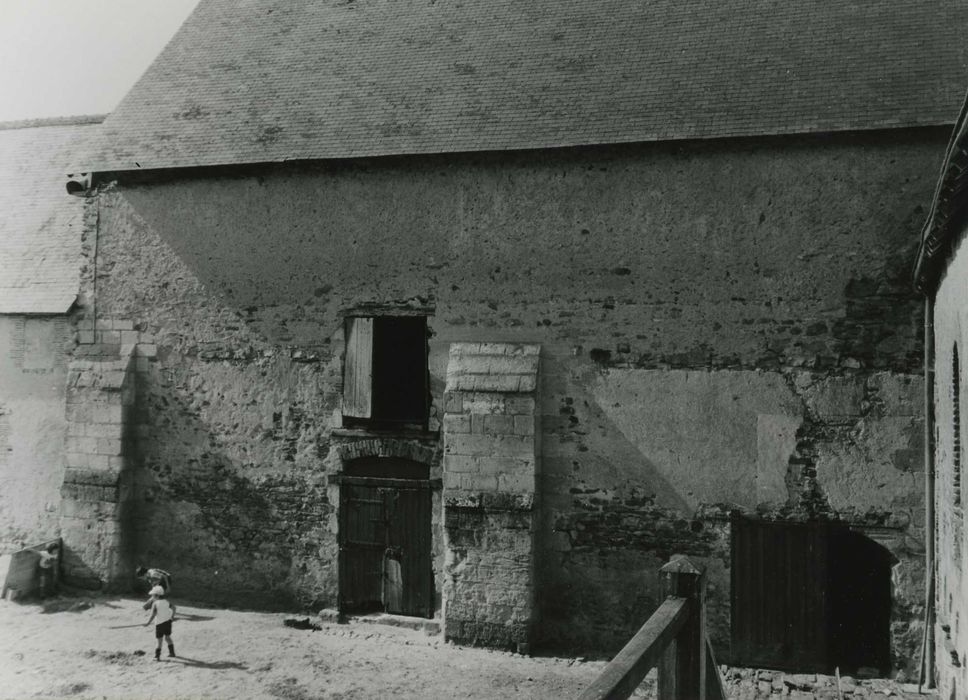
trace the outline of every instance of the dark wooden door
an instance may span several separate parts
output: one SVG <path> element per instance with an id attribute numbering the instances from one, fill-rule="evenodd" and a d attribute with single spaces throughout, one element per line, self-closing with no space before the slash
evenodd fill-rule
<path id="1" fill-rule="evenodd" d="M 345 612 L 382 610 L 382 589 L 383 559 L 387 544 L 387 525 L 384 514 L 383 495 L 378 487 L 344 482 L 341 486 L 340 523 L 340 553 L 339 570 L 340 608 Z"/>
<path id="2" fill-rule="evenodd" d="M 828 582 L 830 523 L 765 522 L 734 516 L 731 529 L 731 660 L 733 664 L 805 672 L 826 672 L 829 666 L 827 621 L 829 613 Z"/>
<path id="3" fill-rule="evenodd" d="M 430 617 L 433 613 L 433 583 L 431 565 L 431 493 L 428 481 L 418 480 L 345 477 L 341 485 L 339 586 L 341 611 L 360 612 L 379 610 L 407 615 Z"/>

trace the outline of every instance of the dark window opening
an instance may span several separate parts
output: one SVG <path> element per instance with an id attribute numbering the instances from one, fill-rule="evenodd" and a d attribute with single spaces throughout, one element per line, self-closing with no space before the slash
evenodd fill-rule
<path id="1" fill-rule="evenodd" d="M 346 354 L 344 368 L 344 398 L 343 405 L 344 425 L 348 427 L 391 428 L 412 427 L 426 429 L 430 402 L 428 369 L 427 322 L 425 316 L 360 316 L 346 318 Z"/>

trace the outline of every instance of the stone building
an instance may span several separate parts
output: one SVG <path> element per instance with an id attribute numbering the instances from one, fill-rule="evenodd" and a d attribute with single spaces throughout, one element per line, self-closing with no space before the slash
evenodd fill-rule
<path id="1" fill-rule="evenodd" d="M 964 169 L 968 139 L 965 122 L 967 107 L 963 107 L 949 143 L 931 209 L 925 227 L 915 269 L 915 284 L 926 296 L 925 326 L 927 375 L 926 414 L 929 436 L 927 494 L 933 505 L 928 542 L 933 545 L 935 555 L 929 566 L 935 582 L 929 588 L 929 599 L 933 602 L 935 674 L 941 698 L 960 698 L 968 689 L 968 630 L 961 627 L 962 619 L 968 624 L 968 578 L 966 574 L 965 513 L 962 498 L 962 474 L 964 434 L 961 409 L 965 378 L 964 359 L 968 328 L 965 313 L 965 302 L 968 297 L 968 256 L 966 252 L 965 183 Z"/>
<path id="2" fill-rule="evenodd" d="M 92 302 L 77 315 L 76 384 L 97 400 L 69 413 L 74 491 L 62 536 L 78 551 L 118 551 L 121 558 L 86 566 L 107 583 L 124 583 L 113 563 L 130 555 L 175 572 L 183 596 L 264 607 L 371 609 L 438 618 L 449 640 L 506 647 L 615 650 L 658 606 L 657 568 L 676 552 L 694 555 L 708 565 L 710 632 L 721 659 L 786 668 L 903 669 L 917 659 L 924 611 L 922 304 L 908 283 L 915 245 L 963 86 L 965 8 L 950 3 L 926 12 L 922 3 L 694 3 L 556 0 L 550 3 L 321 2 L 312 4 L 205 0 L 100 130 L 100 141 L 79 164 L 95 175 L 88 197 L 97 216 L 81 286 Z"/>
<path id="3" fill-rule="evenodd" d="M 101 120 L 101 116 L 0 123 L 0 222 L 0 482 L 0 555 L 56 537 L 60 528 L 60 500 L 65 452 L 67 367 L 73 348 L 70 314 L 79 295 L 81 237 L 89 221 L 86 201 L 65 196 L 65 164 L 75 159 L 78 146 Z"/>

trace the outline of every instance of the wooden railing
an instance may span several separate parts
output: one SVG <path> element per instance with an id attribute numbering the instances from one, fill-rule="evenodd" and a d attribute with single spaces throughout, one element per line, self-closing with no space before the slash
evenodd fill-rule
<path id="1" fill-rule="evenodd" d="M 606 667 L 597 679 L 580 695 L 579 700 L 624 700 L 632 694 L 652 668 L 658 668 L 658 700 L 726 700 L 725 691 L 705 629 L 705 567 L 694 563 L 684 556 L 674 557 L 659 570 L 665 600 L 634 636 Z"/>

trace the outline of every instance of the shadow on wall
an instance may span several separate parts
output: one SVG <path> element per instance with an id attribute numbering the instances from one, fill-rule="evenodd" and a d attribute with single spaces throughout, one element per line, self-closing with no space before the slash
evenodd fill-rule
<path id="1" fill-rule="evenodd" d="M 543 416 L 541 519 L 537 583 L 540 608 L 539 644 L 552 649 L 610 654 L 623 646 L 661 603 L 658 569 L 674 554 L 689 554 L 709 563 L 712 580 L 724 571 L 729 555 L 723 544 L 721 529 L 697 518 L 677 489 L 623 432 L 598 405 L 598 399 L 586 388 L 591 378 L 558 386 L 556 377 L 568 376 L 559 363 L 545 362 L 542 389 L 545 400 L 556 395 L 567 395 L 571 403 L 563 402 L 557 416 Z M 713 580 L 708 592 L 713 636 L 716 641 L 728 640 L 728 588 Z M 598 456 L 593 433 L 608 437 L 608 458 Z M 596 425 L 594 431 L 579 423 L 570 407 L 579 404 L 586 407 L 584 422 Z M 585 473 L 593 485 L 580 489 Z"/>
<path id="2" fill-rule="evenodd" d="M 844 316 L 830 325 L 836 344 L 833 350 L 843 356 L 860 361 L 865 367 L 917 373 L 923 367 L 922 334 L 923 304 L 918 296 L 911 294 L 910 270 L 916 257 L 918 238 L 913 236 L 902 245 L 896 246 L 885 255 L 886 259 L 881 274 L 854 278 L 844 288 L 844 297 L 846 306 Z M 905 230 L 916 231 L 919 224 L 913 221 L 905 224 Z M 915 212 L 915 219 L 920 213 L 920 206 Z M 904 354 L 903 348 L 912 348 Z"/>
<path id="3" fill-rule="evenodd" d="M 320 580 L 319 557 L 329 510 L 324 484 L 317 483 L 316 475 L 289 465 L 266 474 L 263 464 L 241 463 L 220 446 L 220 434 L 205 421 L 186 388 L 162 380 L 158 367 L 140 378 L 139 393 L 137 460 L 140 464 L 131 524 L 138 544 L 137 559 L 142 565 L 163 567 L 172 573 L 175 595 L 221 604 L 275 610 L 331 604 L 335 597 Z"/>
<path id="4" fill-rule="evenodd" d="M 63 546 L 62 555 L 65 568 L 69 569 L 71 573 L 63 578 L 64 583 L 70 586 L 86 590 L 96 591 L 101 590 L 104 584 L 99 573 L 86 564 L 80 552 L 68 546 Z"/>

